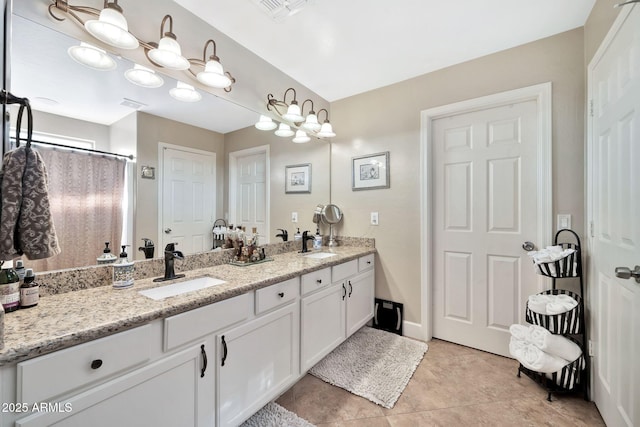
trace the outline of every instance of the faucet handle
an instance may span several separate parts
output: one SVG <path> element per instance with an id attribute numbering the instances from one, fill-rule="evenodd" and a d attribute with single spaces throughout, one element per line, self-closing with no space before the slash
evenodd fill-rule
<path id="1" fill-rule="evenodd" d="M 169 251 L 171 252 L 175 251 L 175 246 L 179 243 L 168 243 L 165 248 L 165 251 Z"/>

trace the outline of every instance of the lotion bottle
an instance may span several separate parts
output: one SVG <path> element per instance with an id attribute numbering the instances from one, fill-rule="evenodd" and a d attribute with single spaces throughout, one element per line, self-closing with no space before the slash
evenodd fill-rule
<path id="1" fill-rule="evenodd" d="M 126 252 L 126 245 L 122 245 L 122 251 L 120 254 L 119 260 L 113 265 L 113 289 L 125 289 L 133 286 L 134 282 L 134 263 L 129 261 L 128 260 L 128 255 Z"/>

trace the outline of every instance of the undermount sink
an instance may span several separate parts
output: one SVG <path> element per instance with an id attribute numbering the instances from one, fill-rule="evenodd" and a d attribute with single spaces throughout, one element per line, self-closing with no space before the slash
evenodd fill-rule
<path id="1" fill-rule="evenodd" d="M 144 290 L 138 291 L 140 294 L 145 296 L 154 300 L 161 300 L 170 297 L 180 295 L 185 293 L 199 290 L 226 283 L 225 281 L 206 276 L 179 282 Z"/>
<path id="2" fill-rule="evenodd" d="M 303 257 L 307 258 L 318 259 L 322 259 L 330 257 L 337 255 L 338 254 L 326 252 L 314 252 Z"/>

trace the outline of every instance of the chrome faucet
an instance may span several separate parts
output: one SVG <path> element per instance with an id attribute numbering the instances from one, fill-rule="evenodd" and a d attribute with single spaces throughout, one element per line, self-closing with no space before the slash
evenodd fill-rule
<path id="1" fill-rule="evenodd" d="M 310 240 L 314 240 L 314 236 L 313 235 L 309 236 L 308 234 L 310 231 L 306 230 L 308 231 L 304 231 L 302 237 L 302 248 L 301 252 L 304 253 L 310 252 L 309 251 L 309 249 L 307 247 L 307 241 Z"/>
<path id="2" fill-rule="evenodd" d="M 275 235 L 277 236 L 274 237 L 281 237 L 283 242 L 287 242 L 288 240 L 288 234 L 287 230 L 281 229 L 276 229 L 282 232 Z"/>
<path id="3" fill-rule="evenodd" d="M 181 251 L 175 250 L 175 246 L 178 243 L 170 243 L 166 245 L 164 253 L 165 270 L 164 277 L 154 279 L 154 282 L 158 282 L 180 278 L 185 277 L 184 273 L 176 275 L 174 268 L 174 259 L 184 259 L 184 255 Z"/>

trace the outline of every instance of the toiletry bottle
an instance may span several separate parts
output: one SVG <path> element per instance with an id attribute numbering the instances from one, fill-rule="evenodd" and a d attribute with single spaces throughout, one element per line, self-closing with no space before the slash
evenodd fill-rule
<path id="1" fill-rule="evenodd" d="M 97 264 L 101 265 L 104 264 L 109 264 L 113 263 L 118 259 L 115 255 L 111 253 L 111 249 L 109 247 L 109 242 L 105 242 L 105 247 L 102 255 L 96 258 L 97 262 Z"/>
<path id="2" fill-rule="evenodd" d="M 297 230 L 295 234 L 294 235 L 294 241 L 298 241 L 302 239 L 302 236 L 299 230 L 299 228 L 297 228 Z"/>
<path id="3" fill-rule="evenodd" d="M 39 301 L 39 285 L 35 281 L 35 275 L 32 269 L 26 269 L 26 271 L 23 284 L 20 287 L 20 308 L 28 308 L 33 307 L 37 305 Z"/>
<path id="4" fill-rule="evenodd" d="M 120 254 L 119 260 L 113 265 L 113 289 L 124 289 L 133 286 L 134 282 L 134 263 L 129 261 L 128 260 L 128 256 L 126 252 L 126 245 L 122 245 L 122 251 Z"/>
<path id="5" fill-rule="evenodd" d="M 313 246 L 313 250 L 320 250 L 322 246 L 322 237 L 319 232 L 319 226 L 314 237 Z"/>
<path id="6" fill-rule="evenodd" d="M 15 262 L 15 270 L 18 275 L 20 282 L 23 282 L 25 277 L 25 270 L 24 266 L 23 261 L 22 259 L 17 259 Z"/>
<path id="7" fill-rule="evenodd" d="M 0 301 L 6 313 L 14 311 L 19 308 L 20 294 L 20 285 L 19 278 L 14 269 L 10 267 L 11 268 L 2 268 L 0 271 Z M 0 268 L 4 262 L 5 261 L 0 261 Z"/>

